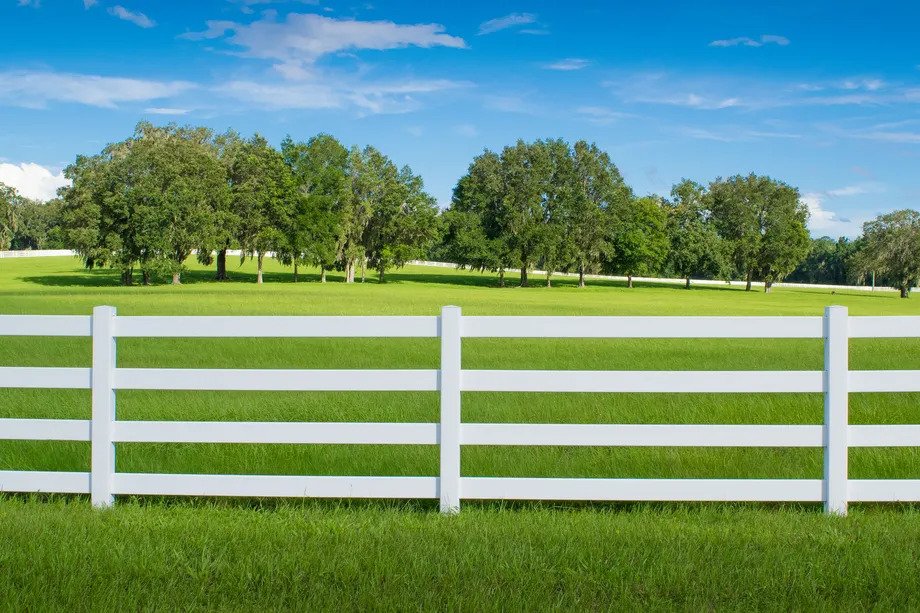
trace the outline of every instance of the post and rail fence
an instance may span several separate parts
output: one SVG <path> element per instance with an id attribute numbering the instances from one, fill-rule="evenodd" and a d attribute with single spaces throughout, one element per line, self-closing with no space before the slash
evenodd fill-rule
<path id="1" fill-rule="evenodd" d="M 920 501 L 920 480 L 900 479 L 877 480 L 847 479 L 848 447 L 920 447 L 920 425 L 848 425 L 848 394 L 870 392 L 920 392 L 920 370 L 848 370 L 848 339 L 920 337 L 920 317 L 849 317 L 845 307 L 827 307 L 823 317 L 728 317 L 462 316 L 460 307 L 444 306 L 440 316 L 292 316 L 288 317 L 174 316 L 118 316 L 114 307 L 100 306 L 89 316 L 0 315 L 0 336 L 92 336 L 92 368 L 0 367 L 0 387 L 91 389 L 92 419 L 0 419 L 0 439 L 91 442 L 90 472 L 0 471 L 0 492 L 88 493 L 94 507 L 110 507 L 117 495 L 217 496 L 439 499 L 442 512 L 455 513 L 464 499 L 632 501 L 723 501 L 822 502 L 827 513 L 846 514 L 848 502 Z M 824 371 L 735 371 L 471 370 L 461 368 L 461 339 L 486 337 L 557 338 L 801 338 L 824 339 Z M 460 470 L 462 445 L 645 446 L 714 447 L 823 447 L 823 479 L 644 479 L 463 477 Z M 824 425 L 519 424 L 462 422 L 462 392 L 763 393 L 824 393 Z M 116 363 L 116 339 L 129 337 L 440 337 L 440 369 L 324 370 L 119 368 Z M 415 477 L 220 475 L 127 473 L 115 471 L 116 443 L 235 443 L 439 445 L 440 475 Z M 440 393 L 439 423 L 397 423 L 128 421 L 115 418 L 118 390 L 385 391 L 427 391 Z"/>

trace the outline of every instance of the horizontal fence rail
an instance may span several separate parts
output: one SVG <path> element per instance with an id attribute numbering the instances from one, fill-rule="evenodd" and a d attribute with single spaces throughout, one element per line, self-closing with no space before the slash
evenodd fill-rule
<path id="1" fill-rule="evenodd" d="M 91 466 L 88 472 L 0 471 L 0 491 L 89 494 L 94 506 L 110 506 L 117 495 L 302 497 L 438 499 L 442 512 L 458 512 L 461 500 L 728 501 L 823 502 L 827 513 L 845 514 L 849 502 L 920 501 L 920 480 L 860 480 L 847 478 L 849 447 L 920 447 L 920 424 L 851 425 L 847 422 L 849 393 L 920 391 L 920 370 L 848 370 L 849 338 L 920 338 L 920 317 L 849 317 L 844 307 L 828 307 L 823 317 L 514 317 L 462 316 L 459 307 L 445 307 L 439 317 L 225 317 L 117 316 L 113 307 L 96 307 L 90 316 L 0 315 L 0 336 L 88 336 L 92 342 L 92 367 L 0 367 L 0 388 L 90 389 L 92 400 L 92 419 L 0 419 L 0 440 L 71 441 L 91 443 Z M 461 367 L 462 338 L 799 338 L 824 340 L 825 363 L 822 371 L 469 370 Z M 462 446 L 727 447 L 822 448 L 825 457 L 823 479 L 642 479 L 461 477 L 461 450 Z M 461 392 L 634 393 L 821 393 L 825 399 L 823 425 L 571 424 L 472 423 L 461 420 Z M 330 391 L 419 391 L 439 393 L 441 412 L 438 423 L 232 422 L 134 421 L 114 418 L 118 390 Z M 439 369 L 387 369 L 355 370 L 118 368 L 115 356 L 118 337 L 257 338 L 439 338 L 442 358 Z M 219 475 L 120 473 L 115 471 L 116 443 L 422 445 L 439 446 L 439 475 L 411 477 Z"/>

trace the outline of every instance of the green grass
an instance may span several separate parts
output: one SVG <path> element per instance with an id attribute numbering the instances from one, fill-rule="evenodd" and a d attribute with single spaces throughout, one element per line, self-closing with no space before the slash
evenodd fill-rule
<path id="1" fill-rule="evenodd" d="M 801 608 L 917 605 L 920 522 L 911 507 L 857 507 L 849 519 L 824 518 L 817 507 L 775 507 L 752 505 L 524 505 L 466 504 L 460 518 L 439 518 L 431 504 L 291 503 L 124 501 L 111 513 L 93 513 L 85 499 L 0 498 L 0 588 L 14 608 L 55 608 L 83 593 L 94 608 L 122 603 L 125 608 L 257 608 L 445 608 L 464 609 L 639 606 Z M 231 270 L 232 282 L 209 283 L 211 273 L 192 263 L 182 286 L 119 287 L 117 274 L 107 270 L 85 271 L 71 258 L 0 260 L 0 313 L 88 314 L 94 305 L 114 304 L 121 314 L 437 314 L 444 304 L 462 305 L 465 314 L 630 315 L 820 315 L 827 304 L 845 304 L 853 315 L 920 315 L 920 300 L 900 300 L 896 294 L 778 288 L 769 295 L 727 287 L 683 288 L 598 281 L 580 290 L 571 279 L 556 279 L 553 288 L 497 288 L 494 275 L 415 266 L 389 274 L 387 283 L 317 283 L 315 270 L 293 284 L 290 272 L 269 262 L 264 286 L 256 286 L 251 264 Z M 466 339 L 463 348 L 464 368 L 559 369 L 821 369 L 820 340 L 636 340 Z M 820 478 L 822 457 L 816 449 L 465 447 L 461 471 L 468 476 Z M 591 423 L 821 423 L 822 397 L 812 394 L 463 394 L 463 420 L 472 422 Z M 119 364 L 128 367 L 275 368 L 436 368 L 439 357 L 437 339 L 122 339 L 118 347 Z M 117 448 L 118 471 L 338 475 L 436 475 L 437 448 L 418 446 L 172 445 L 124 444 Z M 437 421 L 438 405 L 435 393 L 273 393 L 133 391 L 118 394 L 119 419 L 307 421 Z M 88 470 L 90 446 L 82 443 L 0 441 L 0 470 Z M 0 365 L 87 366 L 91 361 L 89 339 L 0 338 Z M 0 390 L 0 417 L 89 417 L 89 395 L 86 391 Z M 852 394 L 851 423 L 920 423 L 920 394 Z M 854 478 L 920 478 L 918 449 L 853 449 L 849 474 Z M 852 340 L 851 369 L 920 368 L 920 342 L 909 340 Z"/>

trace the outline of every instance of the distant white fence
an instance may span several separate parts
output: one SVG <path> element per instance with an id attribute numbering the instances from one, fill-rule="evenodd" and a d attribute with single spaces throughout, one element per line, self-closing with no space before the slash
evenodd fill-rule
<path id="1" fill-rule="evenodd" d="M 900 291 L 896 288 L 881 286 L 849 285 L 818 284 L 786 282 L 775 282 L 773 288 L 795 288 L 870 291 Z M 694 278 L 690 280 L 692 286 L 733 286 L 737 287 L 746 286 L 747 281 L 739 280 L 700 279 Z M 686 283 L 686 278 L 665 278 L 632 276 L 634 282 L 682 285 Z M 408 263 L 413 265 L 446 268 L 458 268 L 455 263 L 415 260 Z M 628 277 L 619 275 L 585 274 L 586 279 L 600 279 L 620 281 L 627 281 Z M 554 272 L 553 277 L 577 277 L 579 273 Z M 761 288 L 765 285 L 763 281 L 752 281 L 752 287 Z M 536 269 L 529 272 L 534 275 L 545 275 L 546 271 Z M 916 291 L 916 286 L 911 291 Z"/>
<path id="2" fill-rule="evenodd" d="M 100 306 L 89 316 L 0 316 L 0 336 L 92 336 L 92 368 L 0 367 L 0 387 L 92 389 L 92 419 L 0 419 L 0 439 L 91 441 L 91 472 L 0 471 L 0 492 L 89 493 L 94 506 L 111 506 L 115 495 L 271 496 L 439 499 L 442 512 L 457 512 L 461 499 L 506 499 L 628 501 L 774 501 L 823 502 L 828 513 L 845 513 L 848 501 L 920 501 L 920 480 L 852 480 L 847 475 L 848 447 L 920 447 L 920 425 L 848 425 L 848 393 L 920 391 L 920 370 L 848 371 L 848 338 L 920 337 L 920 317 L 848 317 L 845 307 L 828 307 L 822 317 L 622 317 L 462 316 L 459 307 L 444 307 L 440 317 L 235 317 L 117 316 L 113 307 Z M 824 338 L 824 371 L 602 371 L 473 370 L 461 369 L 461 339 L 487 337 L 573 338 Z M 641 479 L 461 477 L 461 445 L 648 446 L 715 447 L 822 447 L 825 459 L 823 479 Z M 824 425 L 596 425 L 464 423 L 461 418 L 461 392 L 525 392 L 824 393 Z M 318 370 L 117 368 L 115 339 L 126 337 L 437 337 L 442 345 L 439 370 Z M 114 471 L 115 443 L 437 444 L 440 448 L 440 475 L 412 477 L 212 475 L 123 473 Z M 115 419 L 116 392 L 130 389 L 161 390 L 408 391 L 440 392 L 440 423 L 319 423 L 124 421 Z"/>

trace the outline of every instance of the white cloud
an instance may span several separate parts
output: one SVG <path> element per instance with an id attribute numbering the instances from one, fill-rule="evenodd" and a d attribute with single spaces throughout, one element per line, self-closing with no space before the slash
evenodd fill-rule
<path id="1" fill-rule="evenodd" d="M 784 36 L 774 35 L 766 35 L 760 35 L 759 39 L 753 39 L 749 37 L 738 37 L 726 39 L 715 40 L 709 43 L 709 46 L 718 47 L 732 47 L 737 46 L 760 47 L 770 44 L 775 44 L 781 46 L 786 46 L 790 44 L 790 40 Z"/>
<path id="2" fill-rule="evenodd" d="M 866 194 L 874 191 L 865 185 L 852 185 L 840 188 L 828 190 L 826 193 L 830 196 L 837 197 L 842 197 Z"/>
<path id="3" fill-rule="evenodd" d="M 878 78 L 858 77 L 814 83 L 786 82 L 770 79 L 760 79 L 748 76 L 716 75 L 693 76 L 664 72 L 643 72 L 623 75 L 603 83 L 627 102 L 660 104 L 710 110 L 741 108 L 749 110 L 810 106 L 870 106 L 920 103 L 920 89 L 902 85 L 891 85 Z"/>
<path id="4" fill-rule="evenodd" d="M 236 80 L 215 88 L 217 92 L 261 108 L 280 109 L 328 109 L 355 108 L 364 114 L 381 114 L 404 113 L 417 109 L 420 105 L 418 97 L 467 86 L 467 83 L 445 80 L 420 80 L 385 83 L 370 83 L 356 84 L 344 79 L 326 79 L 292 83 L 288 82 L 263 83 L 252 81 Z"/>
<path id="5" fill-rule="evenodd" d="M 580 70 L 589 66 L 591 62 L 589 60 L 578 58 L 568 58 L 542 65 L 544 69 L 560 71 L 575 71 Z"/>
<path id="6" fill-rule="evenodd" d="M 480 36 L 523 25 L 535 24 L 537 19 L 536 15 L 529 13 L 512 13 L 502 17 L 491 19 L 480 24 L 478 32 Z M 544 31 L 539 30 L 540 34 Z"/>
<path id="7" fill-rule="evenodd" d="M 36 200 L 45 201 L 55 197 L 58 188 L 69 185 L 69 181 L 65 178 L 62 172 L 54 173 L 46 167 L 33 163 L 14 164 L 10 163 L 0 163 L 0 182 L 15 188 L 24 197 Z"/>
<path id="8" fill-rule="evenodd" d="M 175 108 L 167 107 L 150 107 L 145 109 L 145 113 L 157 115 L 185 115 L 189 113 L 190 109 Z"/>
<path id="9" fill-rule="evenodd" d="M 168 98 L 193 88 L 194 84 L 183 81 L 162 81 L 45 71 L 0 71 L 0 103 L 17 106 L 41 108 L 51 101 L 76 103 L 105 108 L 115 108 L 118 103 Z"/>
<path id="10" fill-rule="evenodd" d="M 801 198 L 801 202 L 807 206 L 809 211 L 809 219 L 808 226 L 812 233 L 818 235 L 845 236 L 854 237 L 860 234 L 863 222 L 839 216 L 836 212 L 824 208 L 825 193 L 817 192 L 805 193 Z"/>
<path id="11" fill-rule="evenodd" d="M 593 106 L 583 106 L 576 109 L 576 113 L 592 123 L 599 125 L 607 125 L 632 115 L 616 111 L 607 107 Z"/>
<path id="12" fill-rule="evenodd" d="M 87 9 L 91 8 L 97 4 L 98 0 L 83 0 L 84 8 Z"/>
<path id="13" fill-rule="evenodd" d="M 291 13 L 282 21 L 276 21 L 272 13 L 248 25 L 229 21 L 207 21 L 207 30 L 181 35 L 187 39 L 196 40 L 226 38 L 227 42 L 242 49 L 240 54 L 246 57 L 278 61 L 280 69 L 285 76 L 300 78 L 298 72 L 322 57 L 333 53 L 350 50 L 386 50 L 410 47 L 430 48 L 435 47 L 465 48 L 467 43 L 461 38 L 447 34 L 442 24 L 397 24 L 391 21 L 361 21 L 353 19 L 336 19 L 314 14 Z"/>
<path id="14" fill-rule="evenodd" d="M 857 135 L 859 138 L 884 142 L 904 144 L 920 144 L 920 132 L 898 131 L 869 131 Z"/>
<path id="15" fill-rule="evenodd" d="M 157 24 L 143 13 L 137 12 L 133 12 L 119 5 L 117 5 L 110 8 L 108 12 L 112 15 L 122 20 L 128 21 L 142 28 L 151 28 Z"/>

